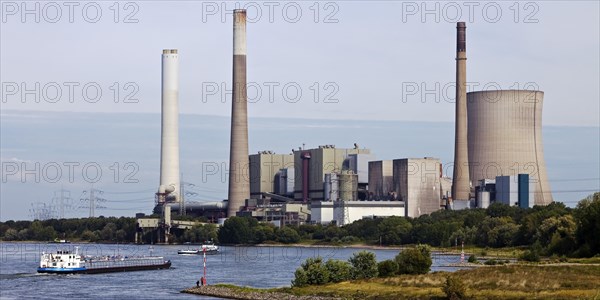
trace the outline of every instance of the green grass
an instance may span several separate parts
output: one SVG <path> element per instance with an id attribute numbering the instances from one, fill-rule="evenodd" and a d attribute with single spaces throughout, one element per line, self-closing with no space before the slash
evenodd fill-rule
<path id="1" fill-rule="evenodd" d="M 511 265 L 507 266 L 484 267 L 471 270 L 463 270 L 452 273 L 438 272 L 422 275 L 405 275 L 389 278 L 382 278 L 299 288 L 283 288 L 278 291 L 301 295 L 333 296 L 348 299 L 432 299 L 445 297 L 441 289 L 447 276 L 456 276 L 467 286 L 469 296 L 478 299 L 504 299 L 508 298 L 533 299 L 600 299 L 600 266 L 582 265 L 561 266 L 529 265 Z"/>

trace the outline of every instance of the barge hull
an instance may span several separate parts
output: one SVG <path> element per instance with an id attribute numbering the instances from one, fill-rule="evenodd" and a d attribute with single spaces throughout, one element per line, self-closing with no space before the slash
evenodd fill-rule
<path id="1" fill-rule="evenodd" d="M 41 268 L 38 269 L 38 273 L 63 274 L 95 274 L 102 273 L 125 272 L 133 271 L 152 270 L 167 269 L 171 267 L 171 262 L 169 261 L 163 264 L 152 265 L 134 266 L 123 266 L 100 268 L 93 268 L 89 269 L 85 268 L 75 269 L 63 269 Z"/>

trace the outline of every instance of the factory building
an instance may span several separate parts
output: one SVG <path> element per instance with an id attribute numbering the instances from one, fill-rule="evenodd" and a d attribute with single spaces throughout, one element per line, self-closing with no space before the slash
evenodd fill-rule
<path id="1" fill-rule="evenodd" d="M 269 198 L 263 199 L 247 199 L 243 209 L 237 213 L 237 216 L 243 216 L 256 218 L 259 221 L 270 222 L 278 225 L 298 225 L 305 224 L 311 215 L 311 212 L 307 204 L 297 203 L 290 203 L 276 202 Z"/>
<path id="2" fill-rule="evenodd" d="M 363 158 L 363 154 L 370 155 L 370 149 L 359 149 L 357 145 L 352 149 L 337 148 L 333 145 L 324 145 L 314 149 L 298 150 L 294 152 L 295 177 L 294 200 L 301 201 L 307 203 L 311 201 L 321 201 L 326 200 L 325 189 L 326 184 L 325 175 L 333 173 L 338 174 L 343 170 L 350 170 L 350 155 L 358 155 L 354 160 L 355 170 L 351 170 L 357 175 L 367 173 L 369 171 L 360 169 L 369 165 L 364 163 L 369 158 Z M 369 179 L 363 179 L 365 188 Z M 328 181 L 336 180 L 336 177 Z M 335 200 L 328 196 L 329 200 Z M 369 178 L 365 176 L 360 178 Z"/>
<path id="3" fill-rule="evenodd" d="M 533 201 L 535 205 L 549 205 L 553 200 L 548 182 L 544 158 L 542 138 L 542 110 L 544 93 L 540 91 L 518 90 L 499 90 L 495 91 L 481 91 L 468 93 L 468 152 L 470 165 L 469 172 L 473 187 L 482 179 L 494 179 L 498 176 L 515 176 L 519 174 L 529 174 L 531 181 L 535 184 Z"/>
<path id="4" fill-rule="evenodd" d="M 516 176 L 497 176 L 495 190 L 496 188 L 496 201 L 511 206 L 518 206 L 522 208 L 530 208 L 534 206 L 534 199 L 536 183 L 529 181 L 530 177 L 529 174 L 519 174 Z"/>
<path id="5" fill-rule="evenodd" d="M 288 177 L 288 168 L 293 172 L 294 166 L 294 156 L 291 154 L 276 154 L 271 151 L 262 151 L 255 154 L 249 155 L 250 189 L 250 197 L 256 199 L 262 198 L 267 194 L 272 194 L 287 195 L 288 185 L 293 185 L 294 177 Z"/>
<path id="6" fill-rule="evenodd" d="M 405 216 L 415 218 L 425 214 L 429 214 L 440 209 L 441 201 L 441 161 L 436 158 L 427 157 L 423 158 L 409 158 L 393 160 L 393 177 L 394 187 L 400 201 L 404 201 L 405 211 Z"/>
<path id="7" fill-rule="evenodd" d="M 393 181 L 393 160 L 382 160 L 380 161 L 370 161 L 368 167 L 368 200 L 396 200 L 396 196 Z"/>

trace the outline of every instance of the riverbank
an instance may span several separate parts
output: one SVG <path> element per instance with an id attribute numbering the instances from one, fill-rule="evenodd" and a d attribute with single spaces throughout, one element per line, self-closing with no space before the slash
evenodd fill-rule
<path id="1" fill-rule="evenodd" d="M 304 295 L 294 295 L 283 292 L 278 292 L 277 289 L 258 289 L 228 285 L 215 285 L 213 286 L 205 286 L 195 287 L 183 290 L 182 293 L 216 297 L 230 299 L 253 300 L 330 300 L 335 300 L 340 298 L 322 296 Z"/>
<path id="2" fill-rule="evenodd" d="M 387 278 L 378 278 L 315 286 L 271 289 L 266 290 L 245 287 L 225 286 L 227 292 L 235 292 L 236 296 L 230 299 L 366 299 L 437 299 L 446 297 L 442 290 L 448 276 L 456 278 L 466 286 L 468 296 L 477 299 L 583 299 L 592 299 L 600 297 L 600 265 L 581 265 L 565 264 L 561 265 L 539 264 L 516 264 L 503 266 L 491 266 L 453 272 L 437 272 L 421 275 L 403 275 Z M 213 296 L 228 298 L 225 293 Z M 183 292 L 191 292 L 195 289 L 189 289 Z"/>

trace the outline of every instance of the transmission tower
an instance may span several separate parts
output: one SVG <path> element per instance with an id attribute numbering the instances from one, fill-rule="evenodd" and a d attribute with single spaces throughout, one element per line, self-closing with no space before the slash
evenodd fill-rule
<path id="1" fill-rule="evenodd" d="M 84 198 L 81 198 L 80 201 L 84 203 L 83 207 L 85 208 L 89 208 L 89 217 L 91 218 L 95 217 L 95 210 L 98 209 L 103 209 L 107 207 L 99 205 L 99 203 L 104 203 L 107 201 L 106 199 L 101 197 L 102 194 L 104 194 L 104 191 L 91 187 L 89 193 L 86 191 L 83 192 L 83 196 L 88 196 Z"/>
<path id="2" fill-rule="evenodd" d="M 72 200 L 70 191 L 61 188 L 61 190 L 54 192 L 54 196 L 52 199 L 52 206 L 55 207 L 58 213 L 58 218 L 61 219 L 65 218 L 65 209 L 70 210 L 74 209 L 73 208 L 73 198 Z"/>

